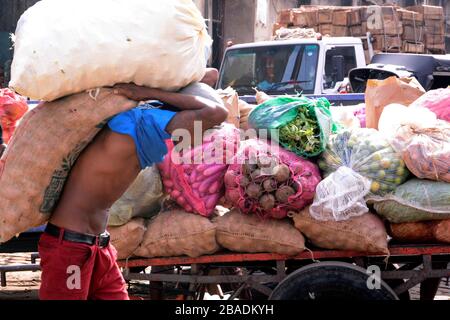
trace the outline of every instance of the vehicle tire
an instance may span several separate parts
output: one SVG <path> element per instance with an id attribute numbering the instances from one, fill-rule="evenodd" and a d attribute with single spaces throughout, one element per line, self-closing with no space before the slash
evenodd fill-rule
<path id="1" fill-rule="evenodd" d="M 335 301 L 350 300 L 354 301 L 369 300 L 399 300 L 394 291 L 382 280 L 380 289 L 369 289 L 368 284 L 369 276 L 363 268 L 348 263 L 338 262 L 323 262 L 306 266 L 294 272 L 285 278 L 275 289 L 268 300 L 331 300 Z"/>

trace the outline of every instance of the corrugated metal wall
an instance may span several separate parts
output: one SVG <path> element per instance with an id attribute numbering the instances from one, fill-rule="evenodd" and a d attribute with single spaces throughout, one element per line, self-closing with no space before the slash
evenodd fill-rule
<path id="1" fill-rule="evenodd" d="M 17 22 L 20 17 L 26 10 L 40 0 L 0 0 L 0 31 L 10 32 L 14 32 L 16 27 Z"/>

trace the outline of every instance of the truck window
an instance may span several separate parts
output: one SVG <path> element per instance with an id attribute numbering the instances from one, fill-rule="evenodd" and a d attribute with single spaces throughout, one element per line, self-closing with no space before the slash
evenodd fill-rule
<path id="1" fill-rule="evenodd" d="M 253 87 L 271 94 L 295 94 L 296 92 L 313 93 L 316 75 L 319 48 L 316 44 L 306 45 L 301 45 L 283 45 L 237 49 L 229 50 L 225 56 L 220 75 L 218 87 L 224 89 L 229 86 L 233 87 L 240 95 L 251 95 L 255 93 Z"/>
<path id="2" fill-rule="evenodd" d="M 339 47 L 335 47 L 327 50 L 325 64 L 324 89 L 328 89 L 333 88 L 336 84 L 333 80 L 333 75 L 332 60 L 333 56 L 344 56 L 344 74 L 347 76 L 350 70 L 357 67 L 356 58 L 356 54 L 354 46 L 341 46 Z"/>

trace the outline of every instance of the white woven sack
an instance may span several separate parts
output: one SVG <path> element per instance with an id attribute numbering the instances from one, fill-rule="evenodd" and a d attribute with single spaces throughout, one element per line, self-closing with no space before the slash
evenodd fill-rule
<path id="1" fill-rule="evenodd" d="M 212 41 L 207 32 L 203 17 L 192 0 L 42 0 L 26 11 L 19 20 L 15 34 L 14 57 L 12 65 L 10 87 L 19 93 L 30 98 L 51 101 L 64 96 L 94 88 L 133 82 L 140 85 L 174 91 L 202 78 L 205 72 L 206 62 Z"/>

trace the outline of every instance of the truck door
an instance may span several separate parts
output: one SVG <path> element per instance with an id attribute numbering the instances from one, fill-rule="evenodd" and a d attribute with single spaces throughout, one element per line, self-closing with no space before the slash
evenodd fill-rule
<path id="1" fill-rule="evenodd" d="M 354 45 L 347 45 L 345 46 L 328 46 L 326 52 L 324 69 L 323 76 L 323 93 L 330 93 L 331 91 L 335 91 L 336 87 L 339 83 L 342 83 L 344 79 L 339 79 L 334 61 L 339 61 L 339 57 L 343 63 L 343 74 L 346 79 L 350 70 L 357 67 L 356 51 Z"/>

